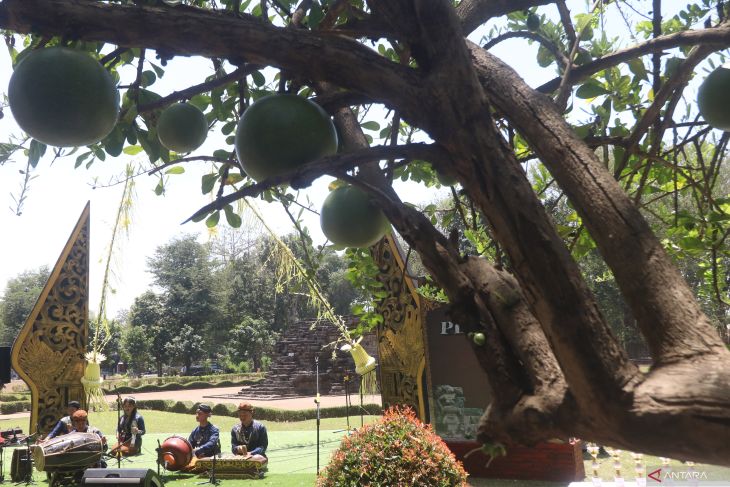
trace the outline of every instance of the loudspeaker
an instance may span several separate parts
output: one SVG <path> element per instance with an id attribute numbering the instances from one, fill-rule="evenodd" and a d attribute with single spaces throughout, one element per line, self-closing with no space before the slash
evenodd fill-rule
<path id="1" fill-rule="evenodd" d="M 137 485 L 145 487 L 163 487 L 163 482 L 161 477 L 156 474 L 154 470 L 150 469 L 120 469 L 98 468 L 91 468 L 86 470 L 83 476 L 81 485 L 85 486 L 88 485 L 124 486 Z"/>
<path id="2" fill-rule="evenodd" d="M 11 351 L 12 347 L 2 346 L 0 349 L 0 384 L 5 384 L 10 383 L 11 379 Z"/>

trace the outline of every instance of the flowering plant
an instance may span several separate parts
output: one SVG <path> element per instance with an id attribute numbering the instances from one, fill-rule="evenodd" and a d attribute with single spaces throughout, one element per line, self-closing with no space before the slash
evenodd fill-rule
<path id="1" fill-rule="evenodd" d="M 461 463 L 454 456 L 440 437 L 435 434 L 430 425 L 425 425 L 418 419 L 411 408 L 394 406 L 388 409 L 380 419 L 374 423 L 366 425 L 343 439 L 339 448 L 334 452 L 330 463 L 322 472 L 317 484 L 320 487 L 346 487 L 350 486 L 377 487 L 423 486 L 443 487 L 466 486 L 466 473 Z"/>

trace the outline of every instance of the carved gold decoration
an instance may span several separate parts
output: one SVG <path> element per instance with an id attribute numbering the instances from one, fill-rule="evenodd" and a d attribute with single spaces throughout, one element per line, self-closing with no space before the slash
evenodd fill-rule
<path id="1" fill-rule="evenodd" d="M 14 342 L 11 358 L 13 367 L 31 390 L 31 413 L 29 431 L 33 433 L 39 431 L 44 434 L 48 433 L 59 418 L 65 415 L 68 401 L 77 400 L 84 403 L 84 392 L 81 382 L 84 371 L 88 329 L 88 292 L 90 207 L 87 203 L 46 284 L 29 316 Z"/>
<path id="2" fill-rule="evenodd" d="M 387 236 L 370 249 L 380 272 L 378 278 L 383 284 L 389 295 L 378 305 L 378 311 L 384 316 L 384 322 L 378 329 L 379 356 L 381 380 L 381 394 L 385 407 L 397 404 L 411 405 L 422 420 L 426 421 L 426 408 L 424 399 L 423 380 L 426 357 L 424 335 L 424 315 L 421 300 L 412 281 L 405 273 L 405 265 L 395 241 L 391 235 Z"/>

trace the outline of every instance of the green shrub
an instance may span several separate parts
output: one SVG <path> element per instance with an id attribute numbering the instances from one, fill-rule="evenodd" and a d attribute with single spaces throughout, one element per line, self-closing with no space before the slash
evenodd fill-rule
<path id="1" fill-rule="evenodd" d="M 466 472 L 440 437 L 435 434 L 429 425 L 424 425 L 415 415 L 411 409 L 394 407 L 387 410 L 382 418 L 357 430 L 351 435 L 344 438 L 339 448 L 333 454 L 332 459 L 319 478 L 317 483 L 318 487 L 347 487 L 368 486 L 373 487 L 426 486 L 441 487 L 466 486 Z"/>
<path id="2" fill-rule="evenodd" d="M 31 406 L 30 400 L 19 400 L 21 401 L 1 402 L 0 405 L 0 414 L 10 414 L 27 410 L 29 410 Z"/>
<path id="3" fill-rule="evenodd" d="M 256 418 L 263 421 L 289 422 L 316 419 L 316 409 L 294 410 L 285 410 L 262 407 L 256 407 Z M 137 400 L 138 409 L 154 410 L 187 414 L 194 413 L 199 403 L 193 403 L 189 401 L 179 401 L 157 399 Z M 349 413 L 353 418 L 361 413 L 353 407 L 348 409 L 344 406 L 320 408 L 320 418 L 335 418 L 344 417 Z M 227 416 L 238 417 L 237 405 L 233 403 L 210 404 L 214 414 L 218 416 Z M 376 404 L 368 404 L 363 406 L 362 413 L 368 415 L 382 415 L 382 408 Z"/>

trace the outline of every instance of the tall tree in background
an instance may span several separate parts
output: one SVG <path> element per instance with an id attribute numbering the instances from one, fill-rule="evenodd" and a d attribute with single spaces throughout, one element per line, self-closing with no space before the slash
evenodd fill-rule
<path id="1" fill-rule="evenodd" d="M 290 2 L 220 2 L 196 0 L 178 7 L 81 0 L 3 0 L 0 4 L 0 27 L 27 36 L 24 47 L 80 39 L 76 45 L 98 57 L 106 42 L 104 63 L 122 77 L 124 113 L 115 135 L 77 156 L 79 165 L 130 144 L 146 152 L 155 171 L 189 161 L 163 150 L 154 136 L 154 110 L 184 98 L 196 102 L 227 137 L 252 99 L 279 89 L 315 97 L 335 118 L 343 152 L 290 174 L 255 184 L 238 168 L 229 142 L 204 159 L 214 165 L 202 182 L 203 191 L 216 197 L 193 216 L 214 226 L 223 212 L 231 224 L 241 224 L 230 203 L 247 196 L 293 200 L 299 188 L 325 172 L 366 189 L 451 301 L 453 317 L 471 331 L 484 331 L 487 343 L 474 348 L 487 374 L 494 399 L 479 428 L 484 442 L 533 442 L 556 437 L 576 436 L 624 448 L 679 458 L 730 464 L 730 354 L 666 249 L 641 213 L 660 193 L 673 200 L 673 228 L 682 235 L 676 243 L 705 250 L 706 279 L 718 303 L 726 303 L 728 218 L 730 201 L 717 176 L 726 159 L 728 136 L 706 127 L 684 90 L 702 62 L 730 45 L 730 27 L 724 1 L 642 2 L 635 16 L 636 2 L 567 2 L 563 0 L 358 0 L 327 2 L 304 0 L 293 9 Z M 481 231 L 499 245 L 494 254 L 462 254 L 458 236 L 444 236 L 423 213 L 403 202 L 392 185 L 394 177 L 426 183 L 437 178 L 433 170 L 456 179 Z M 571 250 L 595 246 L 611 271 L 655 363 L 646 374 L 633 365 L 606 322 Z M 211 57 L 214 74 L 159 100 L 142 95 L 164 71 L 150 55 L 153 48 L 163 62 L 176 55 Z M 536 88 L 529 86 L 514 69 L 493 54 L 495 45 L 516 40 L 536 47 L 536 64 L 553 69 L 555 78 Z M 543 206 L 548 187 L 562 193 L 575 213 L 567 229 L 556 225 Z M 691 191 L 699 212 L 688 216 L 679 211 L 678 195 Z M 388 108 L 390 118 L 382 128 L 366 108 L 374 104 Z M 537 166 L 551 175 L 537 188 L 526 174 Z M 280 70 L 277 82 L 267 84 L 263 65 Z M 467 37 L 478 27 L 483 35 L 480 46 Z M 412 144 L 418 130 L 429 143 Z M 627 28 L 620 38 L 606 27 Z M 6 158 L 20 148 L 2 146 Z M 383 145 L 368 147 L 377 138 Z"/>
<path id="2" fill-rule="evenodd" d="M 11 279 L 7 283 L 3 295 L 0 299 L 0 345 L 11 346 L 21 328 L 30 314 L 50 274 L 48 267 L 44 266 L 36 270 L 26 271 Z"/>

